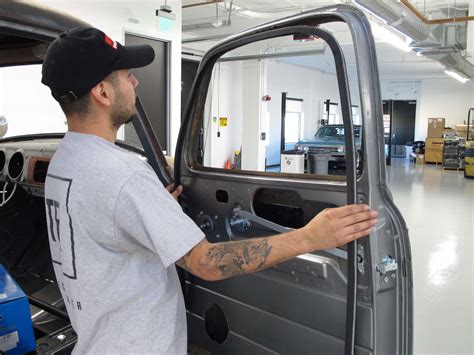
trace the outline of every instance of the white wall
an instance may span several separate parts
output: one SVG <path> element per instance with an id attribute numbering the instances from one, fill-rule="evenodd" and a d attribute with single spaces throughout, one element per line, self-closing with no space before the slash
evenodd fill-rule
<path id="1" fill-rule="evenodd" d="M 383 100 L 415 100 L 419 101 L 421 92 L 421 83 L 418 79 L 417 81 L 381 81 L 381 92 Z"/>
<path id="2" fill-rule="evenodd" d="M 268 133 L 269 141 L 266 151 L 267 165 L 279 164 L 280 160 L 281 113 L 281 96 L 282 92 L 287 92 L 288 97 L 303 99 L 304 113 L 304 126 L 303 139 L 312 139 L 319 126 L 318 125 L 323 109 L 320 103 L 328 99 L 335 102 L 340 102 L 339 98 L 337 81 L 335 76 L 327 73 L 280 62 L 272 62 L 268 64 L 268 94 L 273 98 L 268 104 L 268 110 L 270 117 L 270 125 Z"/>
<path id="3" fill-rule="evenodd" d="M 242 143 L 242 62 L 229 62 L 227 63 L 222 63 L 214 68 L 213 77 L 209 89 L 213 92 L 208 94 L 207 98 L 204 122 L 205 147 L 204 152 L 204 165 L 210 167 L 223 168 L 227 159 L 231 159 L 233 164 L 234 150 L 240 150 Z M 228 117 L 228 127 L 219 127 L 219 117 Z M 212 96 L 212 108 L 210 113 L 209 110 Z M 214 122 L 214 116 L 217 120 Z"/>
<path id="4" fill-rule="evenodd" d="M 450 78 L 444 79 L 427 79 L 423 80 L 421 86 L 420 113 L 416 125 L 415 138 L 421 140 L 426 139 L 428 118 L 433 117 L 441 117 L 446 119 L 445 126 L 454 128 L 455 124 L 463 123 L 467 118 L 468 109 L 474 106 L 474 84 L 470 82 L 463 84 Z"/>
<path id="5" fill-rule="evenodd" d="M 142 1 L 127 2 L 116 0 L 108 0 L 100 2 L 91 0 L 38 0 L 40 2 L 82 19 L 105 32 L 112 38 L 123 44 L 125 32 L 145 35 L 154 38 L 171 42 L 171 71 L 170 75 L 171 87 L 171 135 L 172 153 L 174 150 L 180 125 L 181 73 L 181 0 L 169 0 L 168 4 L 176 15 L 176 20 L 170 33 L 160 32 L 155 11 L 165 1 L 140 0 Z M 6 113 L 7 118 L 12 125 L 14 119 L 24 120 L 21 127 L 14 128 L 9 132 L 26 133 L 31 132 L 31 122 L 35 120 L 49 126 L 56 131 L 64 127 L 64 116 L 60 110 L 58 104 L 55 104 L 47 89 L 39 89 L 34 85 L 30 88 L 27 83 L 29 79 L 25 75 L 39 83 L 41 66 L 37 66 L 30 69 L 16 68 L 14 73 L 8 73 L 0 76 L 0 90 L 2 90 L 0 109 L 5 109 L 5 103 L 7 104 Z M 140 23 L 133 23 L 129 21 L 131 17 Z M 123 138 L 123 133 L 119 131 L 119 138 Z"/>

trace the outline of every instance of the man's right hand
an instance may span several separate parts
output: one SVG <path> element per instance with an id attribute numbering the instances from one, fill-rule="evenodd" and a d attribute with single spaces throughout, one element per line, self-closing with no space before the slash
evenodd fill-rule
<path id="1" fill-rule="evenodd" d="M 320 250 L 333 248 L 341 246 L 361 237 L 368 235 L 371 231 L 373 227 L 377 222 L 377 212 L 372 210 L 366 205 L 351 205 L 335 208 L 325 209 L 313 218 L 303 229 L 307 237 L 308 242 L 312 244 L 311 248 L 314 250 Z"/>

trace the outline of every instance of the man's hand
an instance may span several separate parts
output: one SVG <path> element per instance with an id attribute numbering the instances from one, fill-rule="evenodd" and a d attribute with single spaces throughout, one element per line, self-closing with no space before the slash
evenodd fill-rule
<path id="1" fill-rule="evenodd" d="M 179 185 L 175 190 L 174 188 L 174 184 L 171 184 L 167 186 L 166 189 L 177 201 L 178 199 L 178 198 L 181 194 L 183 190 L 183 186 L 181 185 Z"/>
<path id="2" fill-rule="evenodd" d="M 377 222 L 377 212 L 370 210 L 369 206 L 365 205 L 350 205 L 336 208 L 325 209 L 313 218 L 306 226 L 302 228 L 307 235 L 308 241 L 312 242 L 314 250 L 320 250 L 338 247 L 346 244 L 354 240 L 367 235 L 371 232 L 373 227 Z"/>

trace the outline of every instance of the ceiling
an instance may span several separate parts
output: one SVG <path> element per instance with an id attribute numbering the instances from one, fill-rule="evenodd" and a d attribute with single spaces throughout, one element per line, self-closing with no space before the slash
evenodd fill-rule
<path id="1" fill-rule="evenodd" d="M 311 9 L 338 3 L 352 3 L 351 0 L 340 1 L 336 0 L 262 0 L 258 1 L 246 0 L 234 0 L 230 25 L 224 23 L 228 19 L 230 0 L 216 4 L 202 4 L 198 6 L 188 6 L 207 2 L 202 0 L 183 0 L 182 18 L 183 32 L 183 38 L 201 37 L 230 34 L 279 18 Z M 405 52 L 375 36 L 380 76 L 382 80 L 417 80 L 436 77 L 447 77 L 442 66 L 413 52 Z M 458 0 L 410 0 L 416 7 L 430 19 L 445 17 L 447 13 L 453 13 L 454 9 L 468 9 L 468 1 Z M 334 66 L 332 56 L 328 50 L 322 55 L 306 56 L 278 59 L 287 63 L 334 73 Z M 349 74 L 353 79 L 355 75 L 355 58 L 350 34 L 345 24 L 331 24 L 326 27 L 333 33 L 341 44 L 346 58 Z M 210 48 L 216 41 L 185 43 L 183 47 L 200 51 L 204 51 Z M 282 43 L 273 51 L 288 51 L 294 49 L 294 41 L 286 41 L 286 46 Z M 245 54 L 259 53 L 258 48 L 254 47 Z M 211 24 L 222 20 L 222 26 L 216 28 Z M 318 44 L 310 43 L 317 48 Z M 267 42 L 265 49 L 269 46 Z"/>

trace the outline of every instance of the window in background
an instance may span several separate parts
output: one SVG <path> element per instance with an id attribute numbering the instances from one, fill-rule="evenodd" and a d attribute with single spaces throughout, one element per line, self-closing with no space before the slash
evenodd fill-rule
<path id="1" fill-rule="evenodd" d="M 329 99 L 324 102 L 324 110 L 323 117 L 321 121 L 321 125 L 334 124 L 341 124 L 342 120 L 338 112 L 338 103 L 332 102 Z"/>
<path id="2" fill-rule="evenodd" d="M 35 65 L 15 66 L 0 68 L 0 116 L 4 116 L 8 123 L 8 129 L 4 138 L 15 136 L 31 134 L 60 133 L 67 132 L 67 125 L 65 116 L 58 103 L 51 95 L 50 89 L 41 83 L 41 64 L 33 64 Z"/>
<path id="3" fill-rule="evenodd" d="M 359 111 L 359 107 L 355 105 L 352 105 L 352 114 L 353 124 L 356 125 L 362 125 L 361 117 Z"/>

